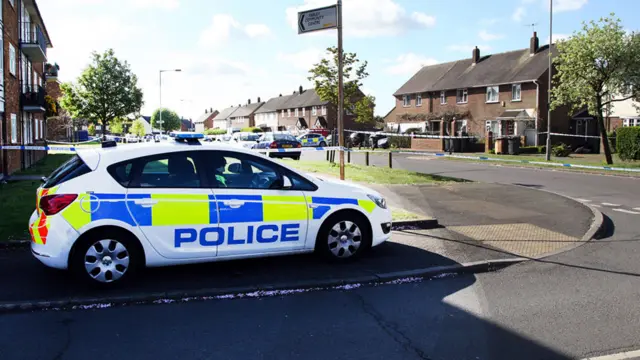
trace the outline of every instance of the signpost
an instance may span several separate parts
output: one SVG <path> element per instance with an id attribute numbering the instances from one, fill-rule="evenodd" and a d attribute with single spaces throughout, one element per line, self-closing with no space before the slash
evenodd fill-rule
<path id="1" fill-rule="evenodd" d="M 338 99 L 338 138 L 340 149 L 340 154 L 339 158 L 340 166 L 340 179 L 344 181 L 344 165 L 345 161 L 344 150 L 344 124 L 343 120 L 344 112 L 343 69 L 342 21 L 342 0 L 337 0 L 337 4 L 331 6 L 298 12 L 298 33 L 303 34 L 311 32 L 337 28 L 338 42 Z"/>

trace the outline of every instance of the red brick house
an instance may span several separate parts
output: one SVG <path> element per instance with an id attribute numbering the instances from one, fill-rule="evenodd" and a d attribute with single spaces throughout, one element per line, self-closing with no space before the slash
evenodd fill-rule
<path id="1" fill-rule="evenodd" d="M 471 58 L 423 67 L 399 89 L 395 92 L 396 106 L 385 118 L 387 127 L 402 132 L 409 128 L 417 127 L 435 135 L 444 135 L 465 133 L 480 138 L 485 138 L 489 130 L 496 136 L 518 135 L 524 137 L 526 145 L 544 144 L 546 137 L 538 134 L 546 131 L 548 104 L 548 67 L 549 45 L 539 47 L 539 39 L 534 31 L 528 48 L 496 54 L 481 56 L 479 48 L 473 49 Z M 559 133 L 569 133 L 572 126 L 572 120 L 566 107 L 552 111 L 551 131 Z M 444 114 L 455 117 L 455 122 L 443 123 Z M 423 147 L 433 147 L 440 151 L 439 142 L 435 141 Z M 552 138 L 555 142 L 563 139 Z"/>
<path id="2" fill-rule="evenodd" d="M 46 137 L 45 106 L 45 84 L 44 67 L 47 61 L 47 50 L 52 44 L 41 15 L 35 0 L 3 0 L 0 6 L 2 22 L 1 29 L 3 60 L 0 67 L 2 73 L 0 87 L 3 91 L 0 95 L 0 145 L 44 145 Z M 0 153 L 0 177 L 11 174 L 18 170 L 27 168 L 37 161 L 46 156 L 47 152 L 35 150 L 25 151 L 2 149 Z"/>
<path id="3" fill-rule="evenodd" d="M 205 109 L 205 112 L 194 121 L 194 125 L 195 131 L 201 133 L 208 129 L 214 128 L 213 123 L 213 119 L 220 113 L 212 108 L 209 109 Z"/>
<path id="4" fill-rule="evenodd" d="M 256 103 L 252 103 L 250 98 L 247 100 L 247 104 L 243 106 L 241 104 L 236 110 L 232 112 L 229 116 L 230 125 L 233 130 L 239 130 L 246 127 L 255 127 L 255 112 L 263 106 L 265 102 L 262 102 L 259 96 Z"/>

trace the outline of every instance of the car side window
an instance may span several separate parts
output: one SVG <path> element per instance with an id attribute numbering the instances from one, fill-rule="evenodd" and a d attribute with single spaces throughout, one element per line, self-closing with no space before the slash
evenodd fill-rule
<path id="1" fill-rule="evenodd" d="M 124 187 L 128 187 L 130 182 L 132 178 L 133 161 L 128 161 L 108 166 L 107 170 L 110 174 L 120 185 Z"/>
<path id="2" fill-rule="evenodd" d="M 148 188 L 202 188 L 202 177 L 196 165 L 196 160 L 193 154 L 185 152 L 186 153 L 171 153 L 141 158 L 137 160 L 138 174 L 131 183 L 131 187 Z"/>

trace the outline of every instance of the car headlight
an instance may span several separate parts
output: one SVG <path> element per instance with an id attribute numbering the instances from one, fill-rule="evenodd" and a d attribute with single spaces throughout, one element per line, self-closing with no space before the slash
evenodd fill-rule
<path id="1" fill-rule="evenodd" d="M 370 194 L 366 195 L 377 205 L 381 208 L 383 209 L 387 209 L 387 206 L 386 201 L 384 198 L 374 195 Z"/>

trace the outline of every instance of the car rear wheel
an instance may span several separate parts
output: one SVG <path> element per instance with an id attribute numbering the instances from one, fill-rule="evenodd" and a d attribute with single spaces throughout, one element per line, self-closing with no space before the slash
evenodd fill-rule
<path id="1" fill-rule="evenodd" d="M 320 253 L 329 260 L 342 262 L 352 260 L 359 257 L 371 247 L 372 240 L 370 230 L 366 221 L 362 215 L 351 212 L 339 213 L 330 217 L 325 221 L 320 230 L 316 242 L 316 251 Z"/>
<path id="2" fill-rule="evenodd" d="M 140 262 L 141 257 L 138 253 L 138 248 L 129 238 L 115 238 L 111 236 L 105 236 L 85 240 L 76 249 L 71 260 L 71 270 L 84 281 L 96 286 L 108 287 L 122 283 L 130 278 L 131 274 L 141 265 Z"/>

